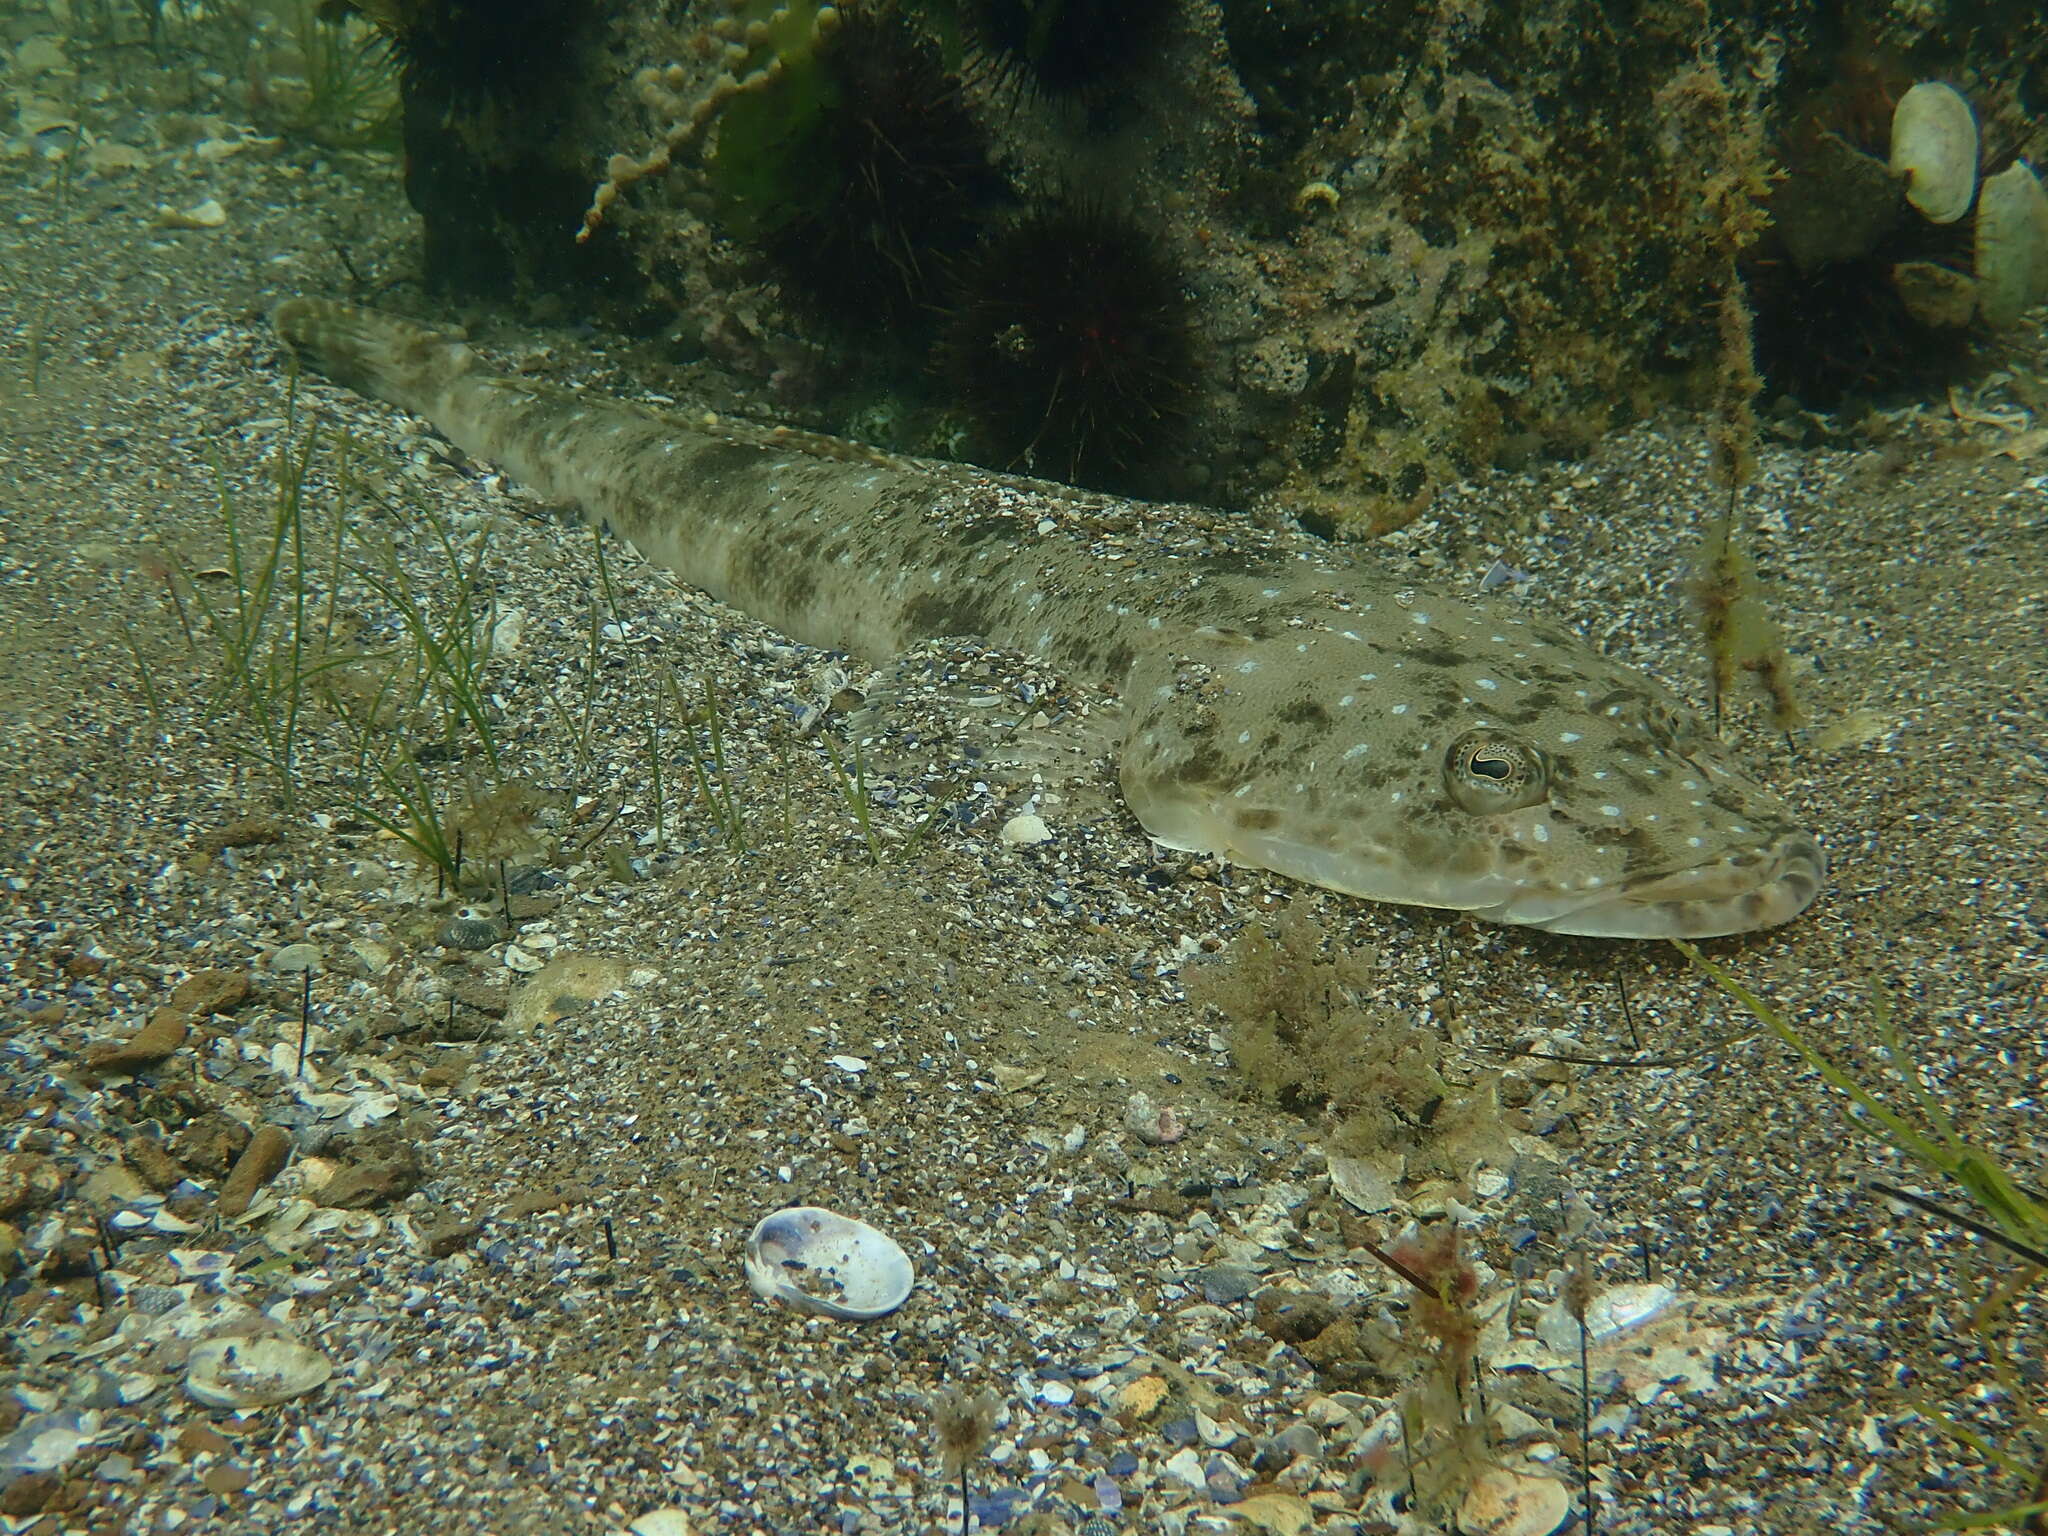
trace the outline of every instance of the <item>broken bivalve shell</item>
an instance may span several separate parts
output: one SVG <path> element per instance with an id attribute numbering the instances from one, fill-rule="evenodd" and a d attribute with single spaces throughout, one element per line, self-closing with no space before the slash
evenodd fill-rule
<path id="1" fill-rule="evenodd" d="M 2048 196 L 2032 168 L 2022 159 L 1982 182 L 1974 233 L 1974 260 L 1979 314 L 1988 325 L 2013 325 L 2028 308 L 2048 300 Z"/>
<path id="2" fill-rule="evenodd" d="M 845 1319 L 864 1320 L 881 1317 L 901 1306 L 911 1293 L 916 1275 L 906 1252 L 886 1235 L 863 1222 L 817 1207 L 794 1207 L 775 1212 L 758 1223 L 747 1239 L 745 1267 L 749 1284 L 758 1295 L 797 1309 Z"/>
<path id="3" fill-rule="evenodd" d="M 1476 1536 L 1549 1536 L 1563 1525 L 1570 1511 L 1570 1494 L 1563 1484 L 1554 1479 L 1495 1467 L 1478 1475 L 1459 1508 L 1459 1528 Z"/>
<path id="4" fill-rule="evenodd" d="M 1920 82 L 1907 91 L 1898 102 L 1893 117 L 1890 150 L 1890 171 L 1906 180 L 1908 201 L 1934 224 L 1950 224 L 1960 219 L 1968 210 L 1975 196 L 1978 159 L 1978 128 L 1968 100 L 1952 87 L 1939 82 Z"/>
<path id="5" fill-rule="evenodd" d="M 291 1340 L 272 1336 L 217 1338 L 197 1345 L 189 1355 L 185 1389 L 195 1400 L 212 1407 L 245 1408 L 278 1404 L 308 1392 L 325 1383 L 333 1375 L 333 1364 L 320 1352 Z"/>

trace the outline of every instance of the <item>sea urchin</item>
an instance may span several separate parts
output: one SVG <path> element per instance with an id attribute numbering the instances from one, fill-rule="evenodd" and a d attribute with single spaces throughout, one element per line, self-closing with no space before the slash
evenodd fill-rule
<path id="1" fill-rule="evenodd" d="M 943 63 L 941 49 L 902 8 L 885 1 L 841 6 L 838 23 L 803 67 L 790 69 L 728 108 L 709 167 L 726 227 L 768 249 L 816 307 L 869 324 L 879 316 L 896 322 L 925 312 L 935 300 L 936 265 L 967 250 L 991 208 L 1007 194 L 1006 183 L 990 162 L 987 135 L 966 104 L 959 79 Z"/>
<path id="2" fill-rule="evenodd" d="M 1087 204 L 1058 204 L 1020 217 L 997 229 L 963 265 L 941 352 L 942 367 L 976 428 L 978 453 L 990 462 L 1087 483 L 1122 482 L 1160 454 L 1188 409 L 1195 359 L 1191 314 L 1178 267 L 1154 233 L 1124 216 Z"/>

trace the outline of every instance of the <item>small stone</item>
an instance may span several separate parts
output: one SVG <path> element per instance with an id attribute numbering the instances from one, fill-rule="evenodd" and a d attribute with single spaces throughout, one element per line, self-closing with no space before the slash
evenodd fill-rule
<path id="1" fill-rule="evenodd" d="M 10 1218 L 22 1212 L 46 1205 L 56 1199 L 64 1184 L 64 1176 L 51 1159 L 30 1153 L 14 1153 L 0 1160 L 0 1217 Z"/>
<path id="2" fill-rule="evenodd" d="M 132 1138 L 122 1148 L 123 1159 L 150 1188 L 160 1193 L 170 1190 L 188 1176 L 187 1170 L 152 1137 L 144 1135 Z"/>
<path id="3" fill-rule="evenodd" d="M 1158 1412 L 1168 1397 L 1167 1383 L 1158 1376 L 1149 1375 L 1139 1377 L 1120 1386 L 1115 1393 L 1116 1412 L 1134 1422 L 1146 1421 Z"/>
<path id="4" fill-rule="evenodd" d="M 686 1512 L 672 1506 L 650 1511 L 634 1519 L 627 1528 L 631 1536 L 691 1536 L 691 1527 Z"/>
<path id="5" fill-rule="evenodd" d="M 231 1013 L 249 998 L 253 985 L 246 973 L 221 969 L 207 969 L 196 973 L 179 983 L 170 996 L 170 1005 L 195 1018 Z"/>
<path id="6" fill-rule="evenodd" d="M 1243 1488 L 1248 1480 L 1239 1466 L 1227 1456 L 1215 1456 L 1210 1459 L 1204 1470 L 1204 1485 L 1211 1498 L 1219 1504 L 1234 1504 L 1241 1496 Z"/>
<path id="7" fill-rule="evenodd" d="M 256 1195 L 286 1164 L 292 1145 L 289 1135 L 277 1125 L 265 1124 L 253 1134 L 222 1186 L 219 1197 L 219 1211 L 222 1216 L 232 1219 L 245 1213 Z"/>
<path id="8" fill-rule="evenodd" d="M 349 952 L 364 975 L 381 976 L 389 972 L 396 960 L 396 955 L 391 946 L 372 939 L 358 938 L 350 941 Z"/>
<path id="9" fill-rule="evenodd" d="M 91 146 L 86 157 L 88 166 L 97 174 L 104 175 L 145 168 L 152 162 L 147 152 L 137 147 L 110 141 L 102 141 Z"/>
<path id="10" fill-rule="evenodd" d="M 1206 1491 L 1206 1472 L 1199 1454 L 1190 1447 L 1184 1447 L 1166 1461 L 1162 1469 L 1166 1475 L 1192 1489 Z"/>
<path id="11" fill-rule="evenodd" d="M 1148 1145 L 1164 1145 L 1180 1140 L 1185 1134 L 1185 1125 L 1173 1107 L 1156 1105 L 1146 1093 L 1138 1092 L 1131 1095 L 1124 1113 L 1124 1127 Z"/>
<path id="12" fill-rule="evenodd" d="M 1273 1439 L 1272 1444 L 1279 1451 L 1292 1458 L 1320 1459 L 1324 1450 L 1322 1438 L 1313 1426 L 1305 1422 L 1296 1422 Z"/>
<path id="13" fill-rule="evenodd" d="M 1509 1469 L 1496 1467 L 1481 1473 L 1472 1484 L 1459 1508 L 1459 1527 L 1473 1536 L 1550 1536 L 1565 1522 L 1570 1510 L 1570 1497 L 1564 1485 L 1554 1479 L 1518 1473 Z"/>
<path id="14" fill-rule="evenodd" d="M 130 1074 L 163 1061 L 182 1045 L 189 1031 L 190 1019 L 181 1009 L 167 1005 L 156 1009 L 145 1024 L 126 1041 L 101 1045 L 87 1051 L 87 1066 L 108 1074 Z"/>
<path id="15" fill-rule="evenodd" d="M 342 1209 L 363 1209 L 403 1197 L 417 1186 L 422 1172 L 416 1158 L 408 1154 L 379 1160 L 351 1164 L 343 1168 L 315 1192 L 314 1198 L 323 1206 Z"/>
<path id="16" fill-rule="evenodd" d="M 250 1474 L 243 1468 L 225 1465 L 208 1468 L 201 1476 L 201 1481 L 211 1493 L 224 1498 L 240 1492 L 247 1487 L 251 1479 Z"/>
<path id="17" fill-rule="evenodd" d="M 1294 1494 L 1276 1490 L 1257 1493 L 1232 1506 L 1231 1514 L 1238 1523 L 1237 1528 L 1264 1532 L 1271 1536 L 1305 1536 L 1315 1528 L 1313 1505 Z M 1358 1528 L 1347 1522 L 1344 1529 Z"/>
<path id="18" fill-rule="evenodd" d="M 199 230 L 219 228 L 227 222 L 226 210 L 218 200 L 210 198 L 184 209 L 173 208 L 168 205 L 159 205 L 156 214 L 156 224 L 162 228 L 181 230 Z"/>
<path id="19" fill-rule="evenodd" d="M 62 1484 L 60 1478 L 51 1472 L 29 1472 L 13 1479 L 0 1494 L 0 1513 L 13 1518 L 24 1518 L 41 1513 Z"/>
<path id="20" fill-rule="evenodd" d="M 230 1443 L 214 1429 L 204 1423 L 190 1423 L 178 1434 L 177 1445 L 187 1456 L 196 1456 L 200 1454 L 226 1454 L 230 1449 Z"/>
<path id="21" fill-rule="evenodd" d="M 1213 1305 L 1228 1305 L 1243 1300 L 1251 1294 L 1257 1284 L 1257 1278 L 1250 1270 L 1230 1265 L 1211 1265 L 1194 1273 L 1191 1277 L 1200 1289 L 1205 1300 Z"/>

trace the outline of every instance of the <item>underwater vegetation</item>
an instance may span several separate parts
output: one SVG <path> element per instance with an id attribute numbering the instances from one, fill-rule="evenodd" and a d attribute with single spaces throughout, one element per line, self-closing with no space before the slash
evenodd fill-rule
<path id="1" fill-rule="evenodd" d="M 945 376 L 974 423 L 979 453 L 996 465 L 1093 484 L 1124 479 L 1165 449 L 1186 412 L 1196 356 L 1190 310 L 1179 270 L 1157 236 L 1134 218 L 1085 203 L 1056 204 L 1025 214 L 994 233 L 962 267 L 940 353 Z"/>
<path id="2" fill-rule="evenodd" d="M 308 6 L 295 13 L 289 35 L 298 66 L 297 80 L 278 79 L 259 66 L 260 53 L 252 54 L 249 86 L 253 115 L 279 132 L 337 149 L 397 149 L 401 133 L 398 68 L 387 36 L 371 30 L 353 16 L 339 9 L 316 11 Z"/>

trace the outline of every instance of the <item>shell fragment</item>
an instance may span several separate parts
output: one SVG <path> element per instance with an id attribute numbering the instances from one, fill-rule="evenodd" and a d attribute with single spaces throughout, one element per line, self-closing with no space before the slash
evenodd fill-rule
<path id="1" fill-rule="evenodd" d="M 886 1235 L 863 1222 L 817 1207 L 792 1207 L 774 1213 L 757 1224 L 747 1240 L 745 1267 L 750 1286 L 761 1296 L 793 1308 L 845 1319 L 864 1320 L 881 1317 L 901 1306 L 914 1287 L 914 1269 L 905 1251 Z"/>
<path id="2" fill-rule="evenodd" d="M 2028 308 L 2048 300 L 2048 196 L 2030 165 L 2022 159 L 1983 181 L 1974 232 L 1974 264 L 1979 312 L 1987 325 L 2004 327 L 2015 323 Z"/>
<path id="3" fill-rule="evenodd" d="M 1891 172 L 1905 179 L 1907 200 L 1934 224 L 1950 224 L 1964 217 L 1976 194 L 1979 140 L 1976 118 L 1966 98 L 1949 85 L 1931 81 L 1918 83 L 1901 96 L 1893 115 L 1890 154 Z"/>
<path id="4" fill-rule="evenodd" d="M 333 1364 L 319 1351 L 285 1338 L 262 1336 L 211 1339 L 195 1347 L 189 1356 L 185 1389 L 196 1400 L 212 1407 L 243 1408 L 278 1404 L 320 1387 L 333 1375 Z"/>

